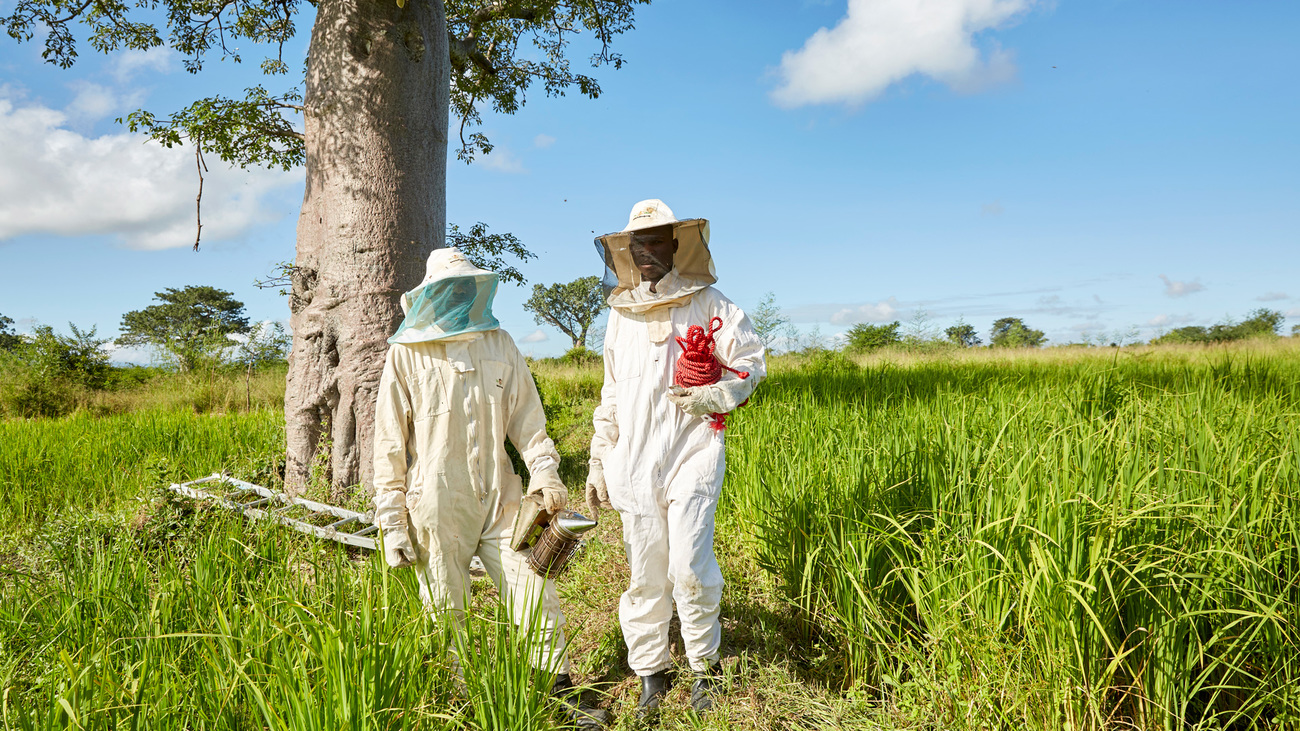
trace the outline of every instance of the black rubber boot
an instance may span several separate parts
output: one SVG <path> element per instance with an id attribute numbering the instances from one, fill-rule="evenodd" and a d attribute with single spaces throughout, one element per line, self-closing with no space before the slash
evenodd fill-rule
<path id="1" fill-rule="evenodd" d="M 706 671 L 697 674 L 692 686 L 691 697 L 691 703 L 694 710 L 698 713 L 704 713 L 712 709 L 714 705 L 714 699 L 722 686 L 721 667 L 715 663 Z"/>
<path id="2" fill-rule="evenodd" d="M 579 693 L 575 692 L 573 683 L 569 674 L 558 674 L 555 679 L 551 693 L 561 705 L 563 715 L 570 725 L 581 731 L 593 731 L 603 728 L 608 725 L 608 712 L 602 709 L 584 706 Z"/>
<path id="3" fill-rule="evenodd" d="M 669 671 L 665 670 L 646 676 L 641 676 L 641 683 L 642 687 L 641 694 L 637 707 L 638 716 L 645 718 L 657 711 L 671 684 Z"/>

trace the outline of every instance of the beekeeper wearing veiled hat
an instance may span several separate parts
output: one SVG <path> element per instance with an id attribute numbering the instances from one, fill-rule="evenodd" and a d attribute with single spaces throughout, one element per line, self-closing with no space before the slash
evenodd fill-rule
<path id="1" fill-rule="evenodd" d="M 432 611 L 451 611 L 459 621 L 470 591 L 470 561 L 476 554 L 509 607 L 516 625 L 540 627 L 532 663 L 557 673 L 553 691 L 568 700 L 571 686 L 563 617 L 555 586 L 527 568 L 527 555 L 510 549 L 511 529 L 523 495 L 521 478 L 514 473 L 504 442 L 508 437 L 530 471 L 529 493 L 541 492 L 548 512 L 564 509 L 568 494 L 558 475 L 559 455 L 547 433 L 543 406 L 523 356 L 491 312 L 498 276 L 475 266 L 457 249 L 444 248 L 430 254 L 425 280 L 400 300 L 406 317 L 391 339 L 379 387 L 374 436 L 375 521 L 382 528 L 385 558 L 394 569 L 414 565 L 423 602 Z M 533 623 L 532 613 L 539 605 L 543 616 Z M 592 720 L 586 713 L 578 721 Z"/>
<path id="2" fill-rule="evenodd" d="M 702 219 L 678 220 L 661 200 L 645 200 L 635 205 L 624 230 L 597 238 L 597 247 L 605 261 L 610 310 L 604 345 L 604 384 L 595 414 L 587 498 L 594 514 L 598 506 L 615 508 L 621 516 L 631 581 L 620 602 L 619 617 L 628 649 L 628 664 L 643 681 L 638 709 L 645 715 L 658 707 L 669 686 L 670 660 L 668 630 L 675 601 L 687 658 L 695 673 L 691 703 L 698 712 L 710 709 L 717 689 L 721 634 L 719 607 L 724 581 L 713 551 L 714 515 L 724 475 L 724 436 L 711 414 L 730 412 L 746 401 L 765 374 L 764 349 L 745 313 L 712 286 L 717 279 L 708 248 L 709 223 Z M 714 335 L 716 359 L 724 366 L 749 374 L 745 379 L 726 372 L 718 383 L 682 389 L 674 386 L 674 367 L 683 350 L 676 337 L 686 336 L 692 324 L 708 329 L 716 317 L 721 323 Z"/>

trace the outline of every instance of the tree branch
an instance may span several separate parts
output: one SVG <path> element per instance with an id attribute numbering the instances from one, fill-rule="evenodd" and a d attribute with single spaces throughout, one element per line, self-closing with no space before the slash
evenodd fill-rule
<path id="1" fill-rule="evenodd" d="M 486 5 L 473 12 L 468 19 L 471 27 L 477 29 L 478 26 L 487 21 L 499 18 L 532 22 L 536 21 L 538 14 L 535 9 L 507 9 L 506 3 L 498 1 Z"/>
<path id="2" fill-rule="evenodd" d="M 449 33 L 448 38 L 450 54 L 454 65 L 463 68 L 468 60 L 489 75 L 496 76 L 498 72 L 489 59 L 479 48 L 477 36 L 471 35 L 465 38 L 459 38 Z"/>
<path id="3" fill-rule="evenodd" d="M 201 146 L 196 140 L 195 149 L 196 166 L 199 180 L 198 191 L 196 197 L 196 238 L 192 249 L 197 252 L 199 248 L 202 224 L 201 221 L 201 201 L 203 190 L 204 177 L 203 173 L 206 166 L 202 159 Z"/>

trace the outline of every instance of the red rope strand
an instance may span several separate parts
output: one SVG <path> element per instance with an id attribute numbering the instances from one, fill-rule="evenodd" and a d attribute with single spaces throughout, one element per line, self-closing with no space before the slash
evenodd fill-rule
<path id="1" fill-rule="evenodd" d="M 675 385 L 686 387 L 709 385 L 719 382 L 724 369 L 733 373 L 743 380 L 749 377 L 749 372 L 735 370 L 721 363 L 715 355 L 716 347 L 714 335 L 722 326 L 721 318 L 713 317 L 707 332 L 700 325 L 693 325 L 688 328 L 686 338 L 675 337 L 683 352 L 676 362 L 674 381 Z M 716 432 L 725 429 L 725 414 L 712 413 L 711 426 Z"/>

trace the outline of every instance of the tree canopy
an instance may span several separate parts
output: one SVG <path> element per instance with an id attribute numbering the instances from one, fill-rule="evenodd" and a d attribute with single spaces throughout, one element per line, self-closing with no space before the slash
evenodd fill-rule
<path id="1" fill-rule="evenodd" d="M 607 307 L 600 278 L 595 276 L 586 276 L 567 283 L 559 283 L 548 286 L 538 284 L 534 286 L 533 294 L 524 305 L 525 309 L 534 313 L 536 323 L 551 325 L 560 330 L 572 340 L 572 347 L 585 346 L 587 334 L 596 317 Z"/>
<path id="2" fill-rule="evenodd" d="M 12 327 L 14 323 L 13 319 L 0 314 L 0 350 L 11 350 L 19 346 L 22 342 L 21 337 L 14 331 Z"/>
<path id="3" fill-rule="evenodd" d="M 990 346 L 995 347 L 1039 347 L 1045 343 L 1047 339 L 1042 331 L 1033 329 L 1024 324 L 1022 319 L 1006 317 L 994 322 L 990 334 Z"/>
<path id="4" fill-rule="evenodd" d="M 960 320 L 959 322 L 947 328 L 944 332 L 946 338 L 951 342 L 963 348 L 977 347 L 981 344 L 981 340 L 973 326 Z"/>
<path id="5" fill-rule="evenodd" d="M 152 346 L 182 370 L 191 370 L 202 362 L 215 356 L 233 344 L 228 335 L 250 333 L 250 325 L 242 303 L 234 298 L 231 292 L 208 286 L 188 286 L 182 289 L 168 288 L 154 295 L 160 303 L 123 314 L 120 328 L 123 333 L 116 339 L 119 345 Z"/>
<path id="6" fill-rule="evenodd" d="M 848 330 L 846 334 L 848 347 L 853 350 L 874 350 L 900 342 L 899 328 L 901 324 L 898 320 L 888 324 L 874 325 L 863 323 L 856 324 Z"/>
<path id="7" fill-rule="evenodd" d="M 124 49 L 143 50 L 166 46 L 181 55 L 186 71 L 198 74 L 211 59 L 240 64 L 251 46 L 260 57 L 260 71 L 269 81 L 245 89 L 242 97 L 215 94 L 165 115 L 141 109 L 126 116 L 127 125 L 170 147 L 189 141 L 200 151 L 241 167 L 258 166 L 292 169 L 304 162 L 304 136 L 291 117 L 304 111 L 300 75 L 285 58 L 285 46 L 297 36 L 302 0 L 169 0 L 133 3 L 122 0 L 18 0 L 9 16 L 0 17 L 0 28 L 19 43 L 42 37 L 44 60 L 66 69 L 79 59 L 79 37 L 102 54 Z M 499 113 L 512 114 L 525 104 L 528 91 L 536 82 L 547 96 L 562 96 L 572 88 L 588 98 L 598 98 L 602 88 L 595 77 L 574 71 L 566 54 L 575 37 L 589 32 L 599 45 L 589 57 L 590 66 L 620 68 L 625 60 L 611 48 L 615 37 L 633 28 L 635 6 L 651 0 L 445 0 L 451 80 L 450 107 L 460 120 L 458 158 L 468 161 L 493 149 L 486 135 L 471 130 L 480 124 L 483 105 Z M 401 8 L 409 0 L 390 0 Z"/>
<path id="8" fill-rule="evenodd" d="M 1277 336 L 1285 319 L 1283 313 L 1265 308 L 1259 308 L 1248 314 L 1247 318 L 1238 323 L 1228 319 L 1209 327 L 1199 326 L 1188 326 L 1177 328 L 1151 340 L 1151 344 L 1175 344 L 1218 343 L 1260 337 L 1272 337 Z"/>

